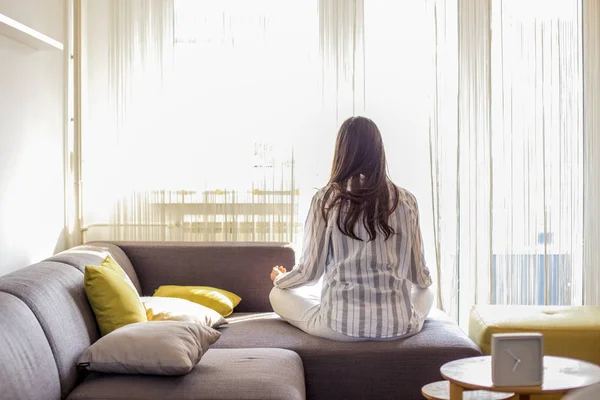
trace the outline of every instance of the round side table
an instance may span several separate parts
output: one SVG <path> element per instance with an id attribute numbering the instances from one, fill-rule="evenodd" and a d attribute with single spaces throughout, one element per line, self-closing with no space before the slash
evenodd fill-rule
<path id="1" fill-rule="evenodd" d="M 421 392 L 424 397 L 429 400 L 449 400 L 449 381 L 440 381 L 432 383 L 423 386 Z M 462 397 L 466 400 L 506 400 L 513 399 L 515 394 L 514 393 L 494 392 L 479 390 L 473 391 L 465 391 Z"/>
<path id="2" fill-rule="evenodd" d="M 574 390 L 564 397 L 563 400 L 597 400 L 599 396 L 600 390 L 600 383 L 580 389 Z"/>
<path id="3" fill-rule="evenodd" d="M 549 356 L 544 356 L 544 378 L 542 386 L 520 387 L 497 387 L 492 384 L 491 363 L 491 356 L 481 356 L 456 360 L 443 365 L 440 370 L 443 377 L 450 382 L 450 400 L 462 400 L 464 390 L 483 390 L 499 392 L 513 392 L 520 395 L 520 400 L 528 400 L 531 394 L 565 394 L 572 390 L 592 385 L 600 381 L 600 366 L 583 361 L 568 358 Z"/>

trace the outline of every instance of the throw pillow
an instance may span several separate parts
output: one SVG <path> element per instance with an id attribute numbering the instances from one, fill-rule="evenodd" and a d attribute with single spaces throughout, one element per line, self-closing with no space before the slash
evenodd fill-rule
<path id="1" fill-rule="evenodd" d="M 199 323 L 203 325 L 215 328 L 221 325 L 228 323 L 223 316 L 214 310 L 204 306 L 184 299 L 169 297 L 140 297 L 146 309 L 146 313 L 149 321 L 183 321 Z"/>
<path id="2" fill-rule="evenodd" d="M 106 373 L 160 375 L 183 375 L 191 371 L 211 345 L 220 337 L 221 333 L 213 329 L 199 324 L 175 321 L 161 321 L 159 322 L 145 322 L 128 325 L 114 331 L 100 339 L 87 349 L 80 358 L 77 365 L 90 371 Z"/>
<path id="3" fill-rule="evenodd" d="M 147 321 L 146 311 L 135 288 L 119 273 L 110 268 L 103 266 L 86 266 L 84 276 L 84 284 L 86 293 L 91 306 L 94 312 L 102 335 L 106 335 L 111 332 L 123 326 L 133 323 Z"/>
<path id="4" fill-rule="evenodd" d="M 133 283 L 127 274 L 117 262 L 111 256 L 107 256 L 101 263 L 100 265 L 104 267 L 108 268 L 116 272 L 123 277 L 128 284 L 137 292 L 137 290 L 133 284 Z"/>
<path id="5" fill-rule="evenodd" d="M 163 297 L 173 297 L 185 299 L 212 309 L 218 312 L 225 317 L 231 314 L 233 310 L 240 302 L 241 298 L 234 293 L 221 289 L 205 286 L 182 286 L 166 285 L 160 287 L 155 291 L 154 296 Z"/>

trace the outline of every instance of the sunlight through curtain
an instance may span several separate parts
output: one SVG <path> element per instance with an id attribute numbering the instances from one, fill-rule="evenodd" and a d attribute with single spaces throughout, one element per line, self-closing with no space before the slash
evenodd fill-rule
<path id="1" fill-rule="evenodd" d="M 458 122 L 457 105 L 458 81 L 457 1 L 434 0 L 428 2 L 428 9 L 431 43 L 431 57 L 432 61 L 430 95 L 430 114 L 428 118 L 428 129 L 430 172 L 430 182 L 432 190 L 433 242 L 435 258 L 431 259 L 430 265 L 436 269 L 437 307 L 454 316 L 458 316 L 458 265 L 456 256 L 457 242 L 456 238 L 457 220 L 456 215 L 457 161 L 457 126 Z"/>
<path id="2" fill-rule="evenodd" d="M 382 132 L 391 180 L 414 193 L 419 201 L 426 257 L 438 286 L 437 306 L 465 324 L 472 304 L 580 304 L 585 293 L 589 302 L 596 302 L 597 284 L 587 282 L 584 294 L 582 274 L 598 277 L 595 260 L 598 212 L 591 206 L 598 197 L 597 137 L 597 78 L 582 75 L 582 67 L 598 68 L 597 2 L 587 0 L 584 16 L 579 0 L 429 0 L 425 2 L 391 2 L 384 0 L 316 0 L 296 1 L 96 0 L 83 3 L 82 198 L 84 240 L 269 241 L 293 242 L 297 249 L 311 196 L 328 181 L 336 133 L 342 121 L 355 114 L 373 118 Z"/>
<path id="3" fill-rule="evenodd" d="M 426 46 L 411 37 L 410 32 L 427 33 L 425 7 L 419 4 L 391 4 L 385 0 L 372 0 L 366 6 L 362 0 L 321 0 L 285 2 L 274 0 L 204 2 L 192 0 L 101 0 L 84 3 L 84 33 L 83 213 L 85 241 L 110 239 L 117 240 L 285 241 L 298 245 L 311 196 L 328 181 L 336 132 L 342 121 L 353 115 L 371 116 L 380 127 L 387 147 L 390 173 L 396 182 L 414 192 L 425 209 L 429 208 L 428 162 L 426 142 L 427 91 L 421 88 L 428 81 Z M 425 239 L 430 239 L 430 217 L 423 215 Z"/>
<path id="4" fill-rule="evenodd" d="M 452 60 L 438 60 L 431 125 L 432 181 L 437 262 L 442 274 L 438 304 L 465 325 L 468 319 L 469 309 L 473 304 L 580 304 L 582 296 L 583 172 L 581 9 L 579 1 L 459 0 L 455 1 L 433 1 L 431 7 L 436 21 L 437 55 L 442 55 L 455 45 L 446 39 L 443 24 L 448 22 L 447 10 L 456 5 L 458 13 L 457 74 L 457 119 L 439 114 L 443 106 L 452 106 L 451 96 L 454 87 L 446 82 L 453 74 Z"/>
<path id="5" fill-rule="evenodd" d="M 584 158 L 585 162 L 584 199 L 585 204 L 584 211 L 584 303 L 591 305 L 600 305 L 600 246 L 600 209 L 598 205 L 600 201 L 600 73 L 600 9 L 600 0 L 583 0 L 583 59 L 584 81 Z"/>

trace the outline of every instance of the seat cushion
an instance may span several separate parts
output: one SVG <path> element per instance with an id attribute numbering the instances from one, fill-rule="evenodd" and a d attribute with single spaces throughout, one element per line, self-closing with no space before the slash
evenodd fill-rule
<path id="1" fill-rule="evenodd" d="M 56 400 L 60 399 L 60 382 L 55 360 L 49 344 L 39 323 L 30 309 L 20 300 L 12 295 L 0 292 L 0 399 L 41 399 Z"/>
<path id="2" fill-rule="evenodd" d="M 401 340 L 381 342 L 362 342 L 356 343 L 338 342 L 311 336 L 285 322 L 273 313 L 252 314 L 234 313 L 228 319 L 230 323 L 219 328 L 222 334 L 220 339 L 214 344 L 213 348 L 273 347 L 290 349 L 299 354 L 303 361 L 306 380 L 307 397 L 311 399 L 364 399 L 368 398 L 385 399 L 422 399 L 420 389 L 424 385 L 441 379 L 439 368 L 446 362 L 460 358 L 480 355 L 479 349 L 454 323 L 448 320 L 431 318 L 426 320 L 422 331 L 417 335 Z"/>
<path id="3" fill-rule="evenodd" d="M 302 363 L 299 356 L 294 352 L 282 349 L 210 349 L 203 357 L 198 365 L 188 374 L 180 377 L 102 374 L 92 374 L 70 394 L 69 400 L 99 399 L 110 400 L 144 400 L 161 399 L 193 400 L 208 399 L 214 400 L 237 399 L 282 399 L 298 400 L 305 399 L 305 389 Z"/>
<path id="4" fill-rule="evenodd" d="M 12 294 L 23 302 L 30 308 L 42 327 L 55 359 L 59 374 L 62 395 L 66 396 L 83 376 L 81 372 L 76 369 L 77 360 L 86 349 L 99 338 L 99 333 L 95 318 L 86 296 L 83 283 L 83 274 L 77 269 L 54 262 L 43 262 L 16 271 L 10 274 L 0 277 L 0 291 Z"/>
<path id="5" fill-rule="evenodd" d="M 137 274 L 130 261 L 123 251 L 123 250 L 111 243 L 97 242 L 87 244 L 76 247 L 57 254 L 47 259 L 46 261 L 52 261 L 70 265 L 78 269 L 83 273 L 87 265 L 99 265 L 107 256 L 111 256 L 127 274 L 137 290 L 141 295 L 141 286 Z"/>
<path id="6" fill-rule="evenodd" d="M 481 348 L 484 354 L 491 354 L 491 338 L 494 333 L 537 332 L 544 334 L 544 353 L 548 355 L 576 358 L 600 365 L 600 347 L 598 343 L 600 339 L 600 306 L 580 306 L 576 307 L 554 306 L 511 306 L 493 305 L 491 306 L 476 306 L 471 310 L 469 328 L 469 335 Z"/>

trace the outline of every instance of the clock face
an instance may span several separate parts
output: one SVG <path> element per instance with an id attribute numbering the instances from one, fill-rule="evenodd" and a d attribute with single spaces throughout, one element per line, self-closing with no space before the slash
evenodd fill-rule
<path id="1" fill-rule="evenodd" d="M 495 337 L 493 340 L 492 359 L 492 379 L 495 386 L 538 386 L 542 384 L 543 378 L 543 343 L 541 337 L 537 338 L 515 337 Z"/>

